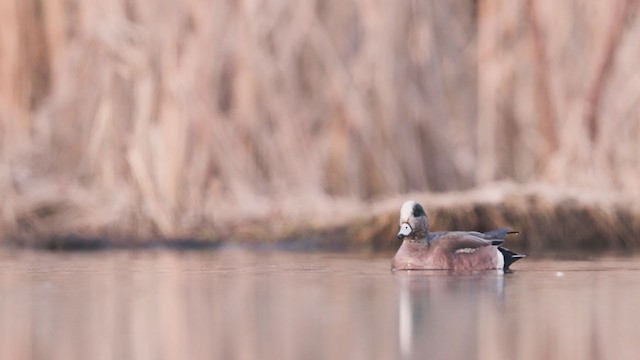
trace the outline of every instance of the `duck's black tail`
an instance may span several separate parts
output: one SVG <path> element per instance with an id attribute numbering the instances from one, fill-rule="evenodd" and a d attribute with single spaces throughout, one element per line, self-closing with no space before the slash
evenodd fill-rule
<path id="1" fill-rule="evenodd" d="M 508 271 L 511 264 L 512 264 L 518 260 L 523 258 L 527 256 L 523 254 L 518 254 L 513 252 L 506 248 L 499 245 L 498 249 L 502 254 L 504 258 L 504 263 L 503 270 Z"/>

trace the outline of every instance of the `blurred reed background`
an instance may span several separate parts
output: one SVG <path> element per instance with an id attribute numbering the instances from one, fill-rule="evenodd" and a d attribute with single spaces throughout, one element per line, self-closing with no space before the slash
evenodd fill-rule
<path id="1" fill-rule="evenodd" d="M 102 237 L 124 242 L 163 238 L 216 239 L 241 236 L 243 230 L 333 222 L 367 212 L 371 204 L 411 192 L 463 191 L 504 179 L 522 185 L 542 184 L 583 194 L 597 193 L 624 199 L 632 220 L 639 224 L 640 166 L 640 62 L 638 1 L 542 0 L 424 1 L 326 0 L 166 1 L 132 0 L 0 0 L 0 203 L 0 239 L 32 243 L 58 236 Z"/>

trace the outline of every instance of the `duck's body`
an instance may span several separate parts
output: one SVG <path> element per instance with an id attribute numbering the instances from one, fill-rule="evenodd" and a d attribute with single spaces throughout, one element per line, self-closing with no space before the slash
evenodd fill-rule
<path id="1" fill-rule="evenodd" d="M 499 269 L 508 270 L 511 264 L 524 256 L 516 254 L 501 246 L 507 234 L 515 233 L 506 228 L 499 229 L 485 233 L 475 232 L 429 232 L 428 219 L 421 205 L 412 201 L 408 201 L 402 206 L 400 222 L 401 229 L 398 235 L 398 239 L 404 239 L 392 262 L 392 270 L 439 270 L 472 271 Z"/>
<path id="2" fill-rule="evenodd" d="M 392 263 L 392 269 L 397 270 L 440 269 L 463 271 L 501 269 L 505 268 L 505 258 L 498 246 L 492 245 L 491 240 L 486 240 L 469 233 L 458 232 L 444 233 L 429 234 L 434 238 L 430 241 L 419 242 L 404 241 L 395 256 Z M 464 245 L 472 238 L 472 245 Z"/>

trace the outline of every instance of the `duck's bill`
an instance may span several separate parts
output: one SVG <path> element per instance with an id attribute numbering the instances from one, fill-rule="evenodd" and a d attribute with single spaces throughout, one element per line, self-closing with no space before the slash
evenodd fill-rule
<path id="1" fill-rule="evenodd" d="M 401 224 L 400 230 L 397 236 L 400 240 L 411 234 L 412 230 L 411 226 L 407 223 L 402 223 L 404 224 Z"/>

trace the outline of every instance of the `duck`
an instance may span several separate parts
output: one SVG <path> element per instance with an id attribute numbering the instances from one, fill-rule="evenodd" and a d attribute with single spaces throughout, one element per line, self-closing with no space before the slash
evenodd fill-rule
<path id="1" fill-rule="evenodd" d="M 422 205 L 415 201 L 410 200 L 403 203 L 400 212 L 399 230 L 397 238 L 403 242 L 394 257 L 391 266 L 391 270 L 443 270 L 464 271 L 501 270 L 510 273 L 510 266 L 518 260 L 527 256 L 513 252 L 502 246 L 506 235 L 520 233 L 507 228 L 501 228 L 487 232 L 467 231 L 452 231 L 430 232 L 428 217 Z"/>

